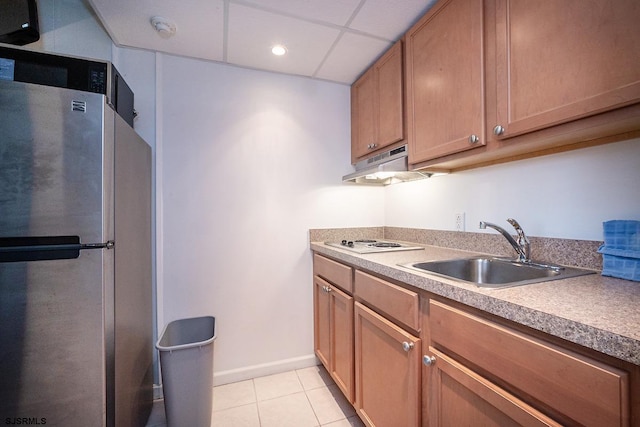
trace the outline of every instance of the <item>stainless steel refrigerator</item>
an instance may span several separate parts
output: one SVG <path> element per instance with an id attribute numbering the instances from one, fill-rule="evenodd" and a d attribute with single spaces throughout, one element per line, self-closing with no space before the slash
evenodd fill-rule
<path id="1" fill-rule="evenodd" d="M 0 424 L 43 424 L 55 426 L 128 426 L 145 425 L 152 403 L 153 371 L 151 259 L 151 149 L 110 106 L 104 94 L 2 79 L 0 72 Z"/>

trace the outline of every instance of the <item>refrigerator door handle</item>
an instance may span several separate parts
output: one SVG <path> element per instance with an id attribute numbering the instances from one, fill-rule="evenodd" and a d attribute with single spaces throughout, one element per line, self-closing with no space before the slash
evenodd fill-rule
<path id="1" fill-rule="evenodd" d="M 113 249 L 115 242 L 112 240 L 102 243 L 97 243 L 81 244 L 79 236 L 48 236 L 44 237 L 6 237 L 0 238 L 0 263 L 32 261 L 50 260 L 73 259 L 78 258 L 80 254 L 80 250 L 91 249 Z"/>
<path id="2" fill-rule="evenodd" d="M 109 241 L 102 243 L 98 243 L 80 244 L 80 250 L 87 249 L 111 249 L 115 246 L 115 242 L 113 240 L 109 240 Z"/>

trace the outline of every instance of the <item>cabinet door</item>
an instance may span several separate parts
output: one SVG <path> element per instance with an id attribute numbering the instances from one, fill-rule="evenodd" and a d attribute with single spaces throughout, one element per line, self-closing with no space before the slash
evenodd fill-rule
<path id="1" fill-rule="evenodd" d="M 351 93 L 352 145 L 352 163 L 356 162 L 370 153 L 404 139 L 404 122 L 403 73 L 402 62 L 403 56 L 402 43 L 400 40 L 386 52 L 365 74 L 352 85 Z"/>
<path id="2" fill-rule="evenodd" d="M 498 0 L 496 4 L 496 55 L 497 121 L 488 126 L 500 125 L 505 129 L 499 138 L 507 138 L 610 110 L 640 101 L 640 56 L 637 51 L 640 44 L 640 3 L 636 0 L 602 0 L 595 2 L 580 0 L 550 0 L 539 2 L 524 0 Z"/>
<path id="3" fill-rule="evenodd" d="M 332 364 L 330 372 L 337 385 L 342 391 L 346 398 L 352 403 L 354 402 L 354 333 L 353 329 L 354 319 L 353 308 L 354 306 L 353 297 L 346 294 L 335 288 L 331 288 L 329 294 L 331 302 L 330 306 L 331 324 L 332 350 Z"/>
<path id="4" fill-rule="evenodd" d="M 472 426 L 497 427 L 510 426 L 559 426 L 559 424 L 525 403 L 516 398 L 480 376 L 476 373 L 442 353 L 430 347 L 429 351 L 436 359 L 427 369 L 424 375 L 429 376 L 429 390 L 424 392 L 429 394 L 430 401 L 428 414 L 429 425 L 445 427 Z"/>
<path id="5" fill-rule="evenodd" d="M 375 70 L 371 69 L 353 84 L 351 91 L 352 141 L 352 162 L 355 163 L 358 159 L 368 154 L 371 150 L 371 145 L 377 142 L 377 136 L 376 132 L 377 126 L 376 110 L 377 106 L 376 97 L 376 87 Z"/>
<path id="6" fill-rule="evenodd" d="M 353 298 L 319 277 L 315 275 L 314 280 L 314 345 L 315 353 L 349 401 L 353 404 L 354 398 L 354 357 L 353 324 L 354 320 L 353 313 Z"/>
<path id="7" fill-rule="evenodd" d="M 378 130 L 377 145 L 376 149 L 385 147 L 404 138 L 404 120 L 403 93 L 402 42 L 400 41 L 393 46 L 376 64 L 375 68 L 377 76 L 377 100 Z"/>
<path id="8" fill-rule="evenodd" d="M 314 275 L 314 349 L 317 356 L 329 372 L 331 368 L 331 344 L 330 315 L 330 296 L 326 289 L 330 284 Z"/>
<path id="9" fill-rule="evenodd" d="M 419 22 L 406 34 L 408 118 L 409 163 L 413 164 L 485 145 L 484 128 L 484 91 L 483 0 L 449 0 L 440 2 Z"/>
<path id="10" fill-rule="evenodd" d="M 421 373 L 420 368 L 421 344 L 420 340 L 356 301 L 355 310 L 356 405 L 357 412 L 367 425 L 381 427 L 415 427 L 420 425 L 420 395 Z"/>

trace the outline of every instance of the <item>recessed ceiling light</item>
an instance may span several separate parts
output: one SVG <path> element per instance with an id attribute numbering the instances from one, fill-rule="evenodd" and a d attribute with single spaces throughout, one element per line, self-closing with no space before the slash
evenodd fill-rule
<path id="1" fill-rule="evenodd" d="M 286 54 L 287 52 L 287 50 L 285 46 L 281 45 L 274 45 L 271 50 L 274 55 L 278 56 L 282 56 Z"/>

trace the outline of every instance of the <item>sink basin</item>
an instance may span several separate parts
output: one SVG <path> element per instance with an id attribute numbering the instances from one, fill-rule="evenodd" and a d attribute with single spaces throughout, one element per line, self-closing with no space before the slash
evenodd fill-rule
<path id="1" fill-rule="evenodd" d="M 474 284 L 484 288 L 503 288 L 585 275 L 595 273 L 594 271 L 576 268 L 559 266 L 537 263 L 524 263 L 509 259 L 490 257 L 472 257 L 467 258 L 437 261 L 402 264 L 402 266 L 448 278 Z"/>

